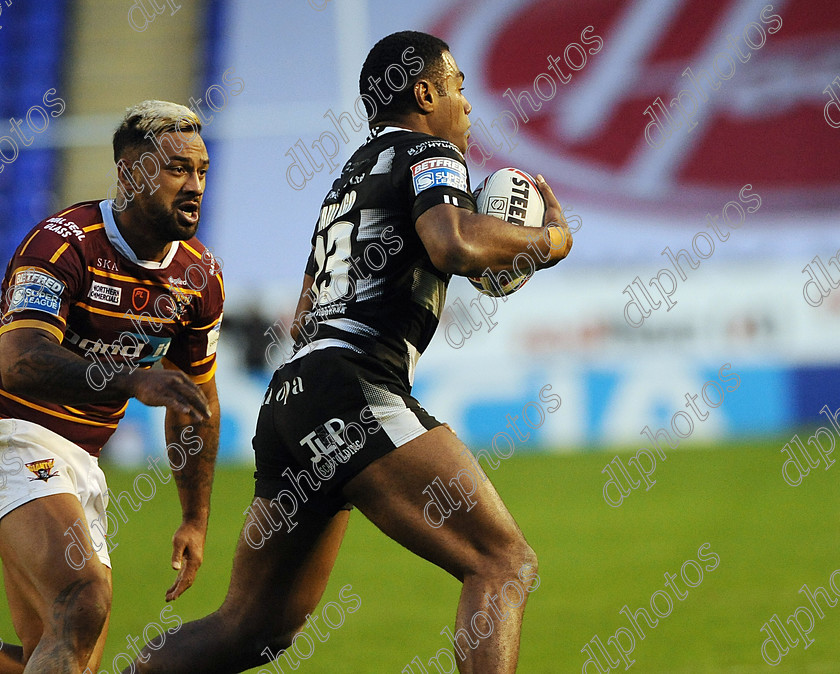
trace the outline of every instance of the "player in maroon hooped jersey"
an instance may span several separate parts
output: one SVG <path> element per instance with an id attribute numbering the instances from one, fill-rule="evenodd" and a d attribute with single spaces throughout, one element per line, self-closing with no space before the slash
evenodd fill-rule
<path id="1" fill-rule="evenodd" d="M 113 138 L 120 190 L 116 199 L 76 204 L 39 223 L 21 242 L 6 270 L 0 302 L 0 551 L 15 629 L 22 640 L 24 671 L 77 672 L 99 669 L 111 602 L 111 577 L 107 541 L 107 487 L 96 458 L 133 397 L 148 405 L 165 406 L 167 445 L 177 446 L 186 432 L 201 439 L 200 450 L 171 459 L 184 517 L 173 539 L 172 567 L 179 572 L 165 598 L 174 599 L 191 585 L 202 560 L 218 434 L 219 410 L 215 382 L 215 356 L 221 321 L 224 292 L 219 261 L 195 238 L 209 161 L 197 117 L 188 108 L 164 101 L 146 101 L 129 109 Z M 66 534 L 80 521 L 89 528 L 90 537 L 68 539 Z"/>

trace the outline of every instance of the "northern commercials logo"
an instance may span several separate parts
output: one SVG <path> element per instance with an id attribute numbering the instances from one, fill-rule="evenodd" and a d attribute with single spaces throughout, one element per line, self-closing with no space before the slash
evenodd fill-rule
<path id="1" fill-rule="evenodd" d="M 120 305 L 122 289 L 117 287 L 93 281 L 87 296 L 92 300 L 116 306 Z"/>
<path id="2" fill-rule="evenodd" d="M 556 2 L 535 3 L 531 0 L 479 3 L 463 0 L 449 4 L 438 34 L 449 43 L 469 78 L 472 130 L 467 160 L 490 171 L 512 164 L 538 166 L 559 195 L 646 213 L 653 207 L 684 213 L 706 208 L 707 203 L 725 203 L 744 183 L 773 184 L 762 213 L 813 213 L 840 205 L 840 135 L 824 121 L 825 94 L 821 90 L 840 70 L 840 15 L 828 1 L 722 0 L 713 6 L 699 0 Z M 795 23 L 798 17 L 817 11 L 824 20 Z M 647 109 L 656 114 L 660 126 L 648 128 L 653 120 Z M 821 151 L 802 153 L 803 144 Z M 477 30 L 475 26 L 492 26 L 491 32 Z"/>

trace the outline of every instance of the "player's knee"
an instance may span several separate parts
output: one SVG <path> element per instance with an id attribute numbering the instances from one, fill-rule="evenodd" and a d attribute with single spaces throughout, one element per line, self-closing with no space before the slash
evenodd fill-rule
<path id="1" fill-rule="evenodd" d="M 507 553 L 507 563 L 505 566 L 505 578 L 506 582 L 512 580 L 519 580 L 523 572 L 523 569 L 531 569 L 536 570 L 538 566 L 538 560 L 535 552 L 527 543 L 521 535 L 519 540 L 513 548 Z"/>
<path id="2" fill-rule="evenodd" d="M 226 642 L 228 649 L 236 651 L 243 658 L 243 662 L 254 663 L 253 666 L 265 661 L 266 648 L 272 653 L 278 653 L 290 647 L 296 635 L 305 628 L 306 623 L 290 627 L 278 625 L 271 607 L 254 607 L 253 611 L 246 615 L 242 614 L 240 606 L 235 612 L 225 612 L 225 607 L 217 614 L 225 631 L 215 634 L 216 638 Z M 237 615 L 239 619 L 231 619 Z"/>
<path id="3" fill-rule="evenodd" d="M 535 551 L 527 543 L 523 538 L 517 550 L 512 555 L 512 562 L 515 569 L 516 579 L 522 580 L 523 574 L 531 576 L 536 575 L 538 568 L 538 558 Z"/>
<path id="4" fill-rule="evenodd" d="M 284 651 L 292 646 L 295 637 L 305 628 L 306 624 L 304 623 L 296 629 L 289 630 L 279 635 L 273 636 L 262 641 L 262 649 L 264 649 L 266 644 L 270 646 L 274 653 L 278 653 Z"/>
<path id="5" fill-rule="evenodd" d="M 520 544 L 509 552 L 503 574 L 494 578 L 492 583 L 494 587 L 499 588 L 502 595 L 508 597 L 512 588 L 517 588 L 522 598 L 526 598 L 529 593 L 538 587 L 538 559 L 534 550 L 522 539 Z M 514 604 L 518 608 L 523 607 L 523 601 Z"/>
<path id="6" fill-rule="evenodd" d="M 93 636 L 94 640 L 98 638 L 111 609 L 111 589 L 106 582 L 93 582 L 81 593 L 76 604 L 80 615 L 79 619 L 80 627 Z"/>
<path id="7" fill-rule="evenodd" d="M 111 608 L 111 588 L 104 578 L 74 580 L 65 587 L 54 600 L 51 615 L 52 626 L 56 634 L 69 636 L 81 647 L 92 647 L 98 639 Z"/>
<path id="8" fill-rule="evenodd" d="M 258 629 L 241 632 L 235 646 L 242 659 L 241 664 L 251 667 L 255 667 L 265 663 L 267 658 L 271 660 L 278 658 L 282 659 L 283 653 L 293 646 L 295 637 L 307 626 L 303 624 L 297 629 L 293 629 L 279 633 L 267 631 L 265 627 Z M 286 671 L 282 667 L 280 671 Z"/>
<path id="9" fill-rule="evenodd" d="M 535 572 L 539 571 L 538 570 L 539 562 L 536 552 L 525 542 L 525 548 L 524 553 L 522 557 L 523 562 L 522 566 L 527 565 Z"/>
<path id="10" fill-rule="evenodd" d="M 488 579 L 498 583 L 503 583 L 518 579 L 523 569 L 532 568 L 535 572 L 538 567 L 538 560 L 535 552 L 528 544 L 522 535 L 517 532 L 513 539 L 496 546 L 484 556 L 478 573 Z"/>

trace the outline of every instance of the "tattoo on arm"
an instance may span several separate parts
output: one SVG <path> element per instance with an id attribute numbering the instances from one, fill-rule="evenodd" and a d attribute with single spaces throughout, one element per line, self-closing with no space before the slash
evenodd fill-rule
<path id="1" fill-rule="evenodd" d="M 20 359 L 10 367 L 10 373 L 14 376 L 31 382 L 33 387 L 49 387 L 57 392 L 66 391 L 71 393 L 78 389 L 80 380 L 84 382 L 88 363 L 65 349 L 50 342 L 39 340 L 20 353 Z M 89 393 L 89 388 L 85 387 Z"/>
<path id="2" fill-rule="evenodd" d="M 16 343 L 17 351 L 13 361 L 6 370 L 4 379 L 16 383 L 14 390 L 26 394 L 33 394 L 42 400 L 66 404 L 81 403 L 93 403 L 118 400 L 129 397 L 128 393 L 120 390 L 119 381 L 123 378 L 118 376 L 119 371 L 109 373 L 108 385 L 97 390 L 90 383 L 90 367 L 97 365 L 94 361 L 83 358 L 47 338 L 40 336 L 25 342 L 21 341 Z M 124 372 L 124 366 L 114 363 Z M 101 363 L 105 367 L 111 363 Z"/>
<path id="3" fill-rule="evenodd" d="M 209 514 L 209 504 L 218 445 L 220 416 L 217 403 L 213 402 L 213 416 L 200 422 L 182 423 L 168 414 L 166 428 L 169 458 L 185 519 L 193 518 L 206 521 Z"/>

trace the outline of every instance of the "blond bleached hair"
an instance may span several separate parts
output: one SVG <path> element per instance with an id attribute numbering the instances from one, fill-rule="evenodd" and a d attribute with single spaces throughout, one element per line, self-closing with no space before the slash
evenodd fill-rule
<path id="1" fill-rule="evenodd" d="M 167 132 L 178 132 L 183 140 L 188 141 L 201 131 L 202 126 L 199 117 L 187 107 L 173 102 L 158 100 L 146 100 L 126 109 L 122 122 L 116 130 L 113 137 L 114 161 L 118 162 L 130 150 L 154 145 L 153 139 Z"/>

